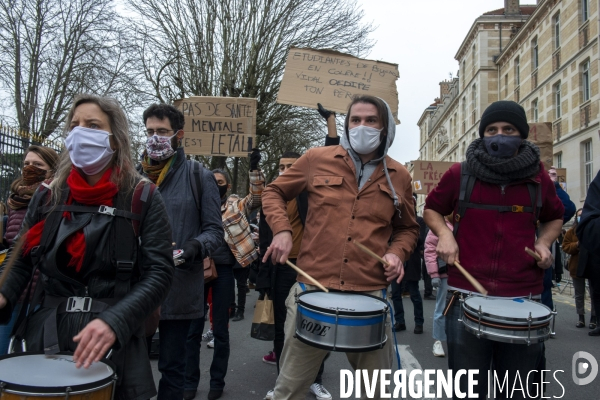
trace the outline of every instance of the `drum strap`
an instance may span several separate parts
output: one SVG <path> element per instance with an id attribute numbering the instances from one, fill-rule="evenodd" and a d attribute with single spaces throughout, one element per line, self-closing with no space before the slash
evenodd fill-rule
<path id="1" fill-rule="evenodd" d="M 382 290 L 382 295 L 384 300 L 388 307 L 388 312 L 390 313 L 390 317 L 392 326 L 395 324 L 392 309 L 392 307 L 387 298 L 387 289 L 385 288 L 383 289 Z M 401 362 L 398 347 L 397 339 L 395 333 L 393 333 L 395 349 L 396 356 L 397 360 L 398 370 L 402 369 L 401 368 Z"/>

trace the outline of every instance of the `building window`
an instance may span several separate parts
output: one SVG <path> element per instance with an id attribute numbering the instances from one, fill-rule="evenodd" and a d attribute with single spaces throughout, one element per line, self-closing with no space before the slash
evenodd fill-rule
<path id="1" fill-rule="evenodd" d="M 505 96 L 503 97 L 507 98 L 508 96 L 508 74 L 505 74 L 504 84 L 505 86 Z"/>
<path id="2" fill-rule="evenodd" d="M 477 91 L 476 84 L 473 84 L 472 89 L 472 109 L 473 114 L 476 114 L 477 110 Z"/>
<path id="3" fill-rule="evenodd" d="M 556 163 L 557 168 L 562 168 L 562 152 L 556 154 Z"/>
<path id="4" fill-rule="evenodd" d="M 520 84 L 520 61 L 519 57 L 516 57 L 514 62 L 515 76 L 515 86 L 519 86 Z"/>
<path id="5" fill-rule="evenodd" d="M 455 112 L 454 116 L 454 120 L 453 118 L 454 123 L 453 130 L 454 134 L 458 135 L 457 126 L 457 115 Z"/>
<path id="6" fill-rule="evenodd" d="M 534 38 L 531 45 L 532 45 L 532 70 L 534 70 L 538 68 L 538 61 L 539 63 L 538 54 L 538 42 L 537 38 L 538 37 Z"/>
<path id="7" fill-rule="evenodd" d="M 592 141 L 588 141 L 583 144 L 583 150 L 584 172 L 584 184 L 585 192 L 586 194 L 591 183 L 593 179 L 593 162 L 592 145 Z"/>
<path id="8" fill-rule="evenodd" d="M 560 80 L 554 87 L 554 92 L 555 112 L 555 119 L 560 119 L 562 114 L 561 109 L 561 85 Z"/>
<path id="9" fill-rule="evenodd" d="M 538 99 L 536 99 L 532 101 L 532 118 L 533 122 L 538 122 Z"/>
<path id="10" fill-rule="evenodd" d="M 581 9 L 582 23 L 586 22 L 589 18 L 589 0 L 581 0 Z"/>
<path id="11" fill-rule="evenodd" d="M 556 14 L 556 15 L 553 20 L 554 24 L 554 46 L 555 50 L 559 48 L 561 43 L 560 40 L 560 14 Z"/>
<path id="12" fill-rule="evenodd" d="M 466 97 L 463 97 L 462 102 L 462 114 L 463 120 L 466 120 L 467 116 L 466 101 Z"/>
<path id="13" fill-rule="evenodd" d="M 476 65 L 476 45 L 474 44 L 472 48 L 472 68 L 475 69 Z"/>
<path id="14" fill-rule="evenodd" d="M 590 62 L 588 59 L 582 66 L 582 86 L 583 102 L 590 100 Z"/>

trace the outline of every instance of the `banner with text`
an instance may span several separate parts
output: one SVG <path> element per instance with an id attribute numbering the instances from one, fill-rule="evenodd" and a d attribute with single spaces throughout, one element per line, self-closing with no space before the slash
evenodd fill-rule
<path id="1" fill-rule="evenodd" d="M 284 73 L 277 99 L 277 103 L 313 108 L 317 109 L 317 103 L 321 103 L 326 109 L 345 114 L 353 95 L 370 95 L 379 97 L 386 101 L 390 107 L 397 123 L 399 123 L 398 116 L 398 96 L 396 81 L 399 77 L 398 65 L 381 61 L 360 59 L 353 56 L 331 50 L 319 50 L 304 48 L 291 48 L 288 55 Z"/>
<path id="2" fill-rule="evenodd" d="M 173 103 L 185 116 L 185 135 L 183 141 L 186 154 L 233 157 L 248 157 L 254 142 L 256 131 L 256 118 L 257 100 L 252 98 L 208 97 L 197 96 L 178 100 Z"/>
<path id="3" fill-rule="evenodd" d="M 454 164 L 454 162 L 428 161 L 417 160 L 413 161 L 413 188 L 415 193 L 420 194 L 428 194 L 436 187 L 444 173 Z"/>

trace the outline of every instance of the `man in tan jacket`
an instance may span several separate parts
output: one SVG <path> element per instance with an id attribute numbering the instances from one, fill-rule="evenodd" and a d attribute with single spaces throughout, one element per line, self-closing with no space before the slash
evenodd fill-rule
<path id="1" fill-rule="evenodd" d="M 340 145 L 310 149 L 282 176 L 267 187 L 263 193 L 263 209 L 275 237 L 264 256 L 264 262 L 269 256 L 274 263 L 285 263 L 292 247 L 292 231 L 286 211 L 286 204 L 304 190 L 308 193 L 308 213 L 300 251 L 297 260 L 298 266 L 326 287 L 335 290 L 363 293 L 381 297 L 383 291 L 392 280 L 400 281 L 404 274 L 403 265 L 415 247 L 420 228 L 415 219 L 410 175 L 403 166 L 386 155 L 394 139 L 395 125 L 391 111 L 383 100 L 368 95 L 355 98 L 350 104 Z M 296 308 L 294 296 L 303 290 L 298 283 L 292 287 L 286 303 L 288 311 L 285 329 L 285 342 L 280 362 L 281 370 L 276 383 L 274 399 L 303 399 L 327 351 L 309 346 L 293 338 Z M 389 339 L 382 349 L 363 353 L 347 353 L 348 359 L 354 369 L 368 369 L 371 374 L 374 369 L 390 369 L 392 365 L 392 334 L 388 325 L 386 332 Z M 364 253 L 354 243 L 355 239 L 382 257 L 389 264 L 385 266 Z M 315 289 L 300 274 L 297 279 L 309 290 Z"/>

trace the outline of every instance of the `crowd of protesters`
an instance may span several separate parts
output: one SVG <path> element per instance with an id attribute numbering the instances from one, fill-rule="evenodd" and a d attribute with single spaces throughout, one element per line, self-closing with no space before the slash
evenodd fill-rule
<path id="1" fill-rule="evenodd" d="M 297 399 L 312 391 L 318 400 L 332 399 L 321 379 L 329 352 L 294 339 L 295 304 L 292 296 L 316 288 L 286 264 L 289 259 L 329 289 L 363 293 L 387 299 L 386 290 L 390 284 L 395 324 L 387 324 L 388 336 L 408 329 L 402 298 L 408 294 L 414 307 L 414 334 L 424 333 L 423 299 L 436 300 L 432 326 L 433 356 L 446 357 L 451 369 L 495 368 L 513 373 L 545 365 L 545 348 L 542 342 L 523 348 L 476 337 L 459 326 L 455 299 L 476 290 L 453 266 L 459 259 L 494 297 L 527 297 L 553 308 L 551 288 L 562 281 L 564 259 L 575 292 L 577 328 L 589 327 L 591 336 L 600 336 L 595 313 L 600 305 L 600 174 L 592 182 L 583 209 L 578 210 L 556 180 L 556 168 L 544 169 L 537 147 L 527 140 L 529 130 L 524 110 L 515 102 L 496 101 L 482 115 L 479 138 L 470 145 L 465 162 L 454 164 L 427 198 L 423 217 L 419 216 L 408 170 L 387 155 L 395 136 L 395 124 L 387 103 L 371 96 L 356 97 L 349 106 L 342 135 L 329 131 L 324 146 L 308 150 L 304 156 L 290 150 L 280 156 L 278 177 L 267 185 L 260 167 L 261 153 L 255 148 L 249 156 L 249 189 L 245 198 L 231 192 L 231 176 L 223 169 L 210 170 L 185 156 L 183 113 L 167 104 L 153 104 L 142 113 L 148 142 L 140 157 L 131 155 L 128 121 L 115 99 L 82 94 L 73 103 L 65 124 L 65 148 L 61 155 L 43 146 L 30 146 L 25 153 L 21 176 L 13 182 L 2 232 L 6 258 L 15 262 L 0 293 L 0 354 L 21 350 L 18 343 L 26 343 L 28 350 L 53 354 L 70 351 L 77 366 L 86 368 L 111 353 L 119 377 L 115 399 L 144 400 L 157 395 L 159 400 L 195 399 L 200 381 L 200 351 L 202 339 L 213 349 L 208 400 L 223 397 L 230 353 L 229 324 L 245 318 L 249 273 L 254 268 L 256 290 L 273 300 L 275 333 L 272 348 L 262 361 L 277 366 L 278 377 L 266 399 Z M 392 346 L 389 340 L 383 348 L 365 353 L 346 353 L 352 368 L 371 370 L 392 367 Z M 161 375 L 157 391 L 152 378 L 149 354 L 157 327 L 160 333 L 158 368 Z M 381 265 L 350 245 L 351 238 L 366 244 L 386 261 Z M 93 298 L 88 312 L 70 312 L 70 298 Z M 515 247 L 536 249 L 539 261 L 512 254 Z M 585 321 L 586 281 L 592 298 L 591 317 Z M 498 231 L 513 232 L 513 238 L 497 241 L 493 234 Z M 520 212 L 505 212 L 508 204 L 523 204 Z M 319 105 L 319 111 L 326 121 L 336 116 Z M 478 348 L 474 357 L 457 357 L 467 349 Z M 217 275 L 204 283 L 206 265 Z M 492 266 L 508 272 L 500 277 L 491 270 Z M 420 293 L 419 280 L 425 280 L 424 296 Z M 479 249 L 468 248 L 476 238 Z"/>

